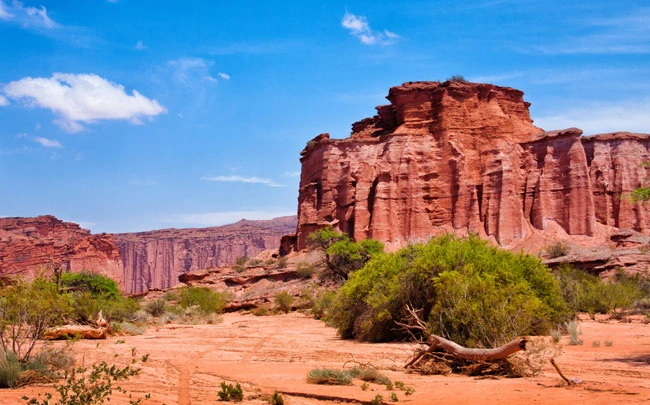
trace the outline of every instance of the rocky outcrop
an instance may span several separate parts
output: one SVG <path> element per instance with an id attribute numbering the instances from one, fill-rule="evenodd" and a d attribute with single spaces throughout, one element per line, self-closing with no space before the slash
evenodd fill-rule
<path id="1" fill-rule="evenodd" d="M 309 233 L 329 224 L 357 240 L 373 238 L 383 241 L 390 250 L 411 242 L 450 232 L 462 236 L 473 232 L 506 248 L 517 248 L 532 237 L 548 234 L 605 240 L 615 227 L 626 227 L 649 233 L 648 209 L 643 203 L 635 203 L 620 197 L 646 182 L 645 169 L 640 163 L 649 160 L 650 135 L 610 134 L 583 138 L 581 130 L 575 128 L 547 133 L 533 125 L 522 91 L 493 85 L 449 81 L 445 82 L 411 82 L 391 88 L 387 97 L 391 104 L 377 107 L 378 115 L 353 124 L 350 138 L 334 140 L 324 133 L 311 140 L 301 154 L 302 169 L 299 196 L 297 243 L 299 249 L 306 247 Z"/>
<path id="2" fill-rule="evenodd" d="M 0 218 L 0 276 L 22 275 L 28 277 L 32 277 L 42 271 L 50 271 L 52 264 L 61 266 L 65 269 L 74 272 L 86 270 L 101 274 L 114 279 L 123 289 L 124 283 L 122 264 L 117 246 L 112 235 L 108 234 L 93 235 L 76 224 L 62 221 L 50 215 L 29 218 Z"/>
<path id="3" fill-rule="evenodd" d="M 295 232 L 296 226 L 296 216 L 291 216 L 267 220 L 255 221 L 243 220 L 231 225 L 207 228 L 170 229 L 136 233 L 114 234 L 124 266 L 126 292 L 136 293 L 151 289 L 167 289 L 177 284 L 179 276 L 187 272 L 232 264 L 241 256 L 253 257 L 262 251 L 280 248 L 280 240 L 283 235 Z"/>

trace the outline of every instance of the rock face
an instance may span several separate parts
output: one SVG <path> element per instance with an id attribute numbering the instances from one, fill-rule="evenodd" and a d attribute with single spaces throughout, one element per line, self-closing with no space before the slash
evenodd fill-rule
<path id="1" fill-rule="evenodd" d="M 47 215 L 31 218 L 0 218 L 0 276 L 13 275 L 23 275 L 30 278 L 39 272 L 48 270 L 53 263 L 60 265 L 69 271 L 76 272 L 87 270 L 113 278 L 123 289 L 124 285 L 123 270 L 119 252 L 112 235 L 108 234 L 93 235 L 76 224 L 62 221 L 52 216 Z"/>
<path id="2" fill-rule="evenodd" d="M 533 125 L 522 91 L 493 85 L 449 81 L 445 82 L 411 82 L 391 88 L 387 97 L 391 104 L 377 107 L 378 115 L 353 124 L 351 137 L 340 140 L 331 139 L 327 133 L 313 139 L 301 153 L 302 170 L 300 186 L 297 234 L 297 249 L 306 247 L 307 235 L 317 229 L 330 224 L 357 240 L 373 238 L 383 241 L 389 249 L 396 249 L 412 242 L 451 232 L 460 236 L 475 233 L 508 248 L 516 247 L 532 237 L 551 231 L 569 236 L 595 238 L 611 227 L 627 227 L 645 233 L 650 231 L 648 208 L 620 197 L 646 183 L 646 170 L 640 163 L 649 160 L 650 135 L 619 133 L 581 138 L 582 131 L 575 128 L 547 133 Z"/>
<path id="3" fill-rule="evenodd" d="M 128 293 L 136 293 L 151 289 L 165 289 L 178 284 L 178 277 L 187 272 L 226 265 L 234 263 L 238 257 L 246 256 L 253 257 L 262 251 L 280 248 L 280 240 L 283 235 L 295 232 L 296 226 L 296 216 L 291 216 L 259 221 L 242 220 L 234 224 L 217 227 L 205 228 L 171 229 L 136 233 L 114 234 L 124 266 L 125 288 Z"/>

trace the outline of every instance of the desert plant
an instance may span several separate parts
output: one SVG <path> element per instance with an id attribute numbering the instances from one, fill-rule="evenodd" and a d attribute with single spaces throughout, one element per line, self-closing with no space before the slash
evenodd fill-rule
<path id="1" fill-rule="evenodd" d="M 377 394 L 371 401 L 371 405 L 381 405 L 385 404 L 383 396 L 379 394 Z"/>
<path id="2" fill-rule="evenodd" d="M 366 382 L 363 382 L 360 387 L 363 391 L 364 391 L 368 390 L 369 386 L 370 385 Z"/>
<path id="3" fill-rule="evenodd" d="M 237 257 L 235 263 L 238 266 L 245 266 L 249 259 L 247 256 L 240 256 L 242 257 Z"/>
<path id="4" fill-rule="evenodd" d="M 321 319 L 325 317 L 328 310 L 332 305 L 336 296 L 335 291 L 326 290 L 322 290 L 317 292 L 311 310 L 312 315 L 317 319 Z"/>
<path id="5" fill-rule="evenodd" d="M 271 398 L 269 402 L 270 405 L 283 405 L 285 404 L 283 396 L 276 390 L 271 397 Z"/>
<path id="6" fill-rule="evenodd" d="M 592 346 L 596 348 L 599 347 L 600 347 L 601 342 L 598 340 L 594 340 L 596 341 L 592 341 Z"/>
<path id="7" fill-rule="evenodd" d="M 138 361 L 135 355 L 135 349 L 132 349 L 132 363 L 123 367 L 115 365 L 108 365 L 105 361 L 92 365 L 90 369 L 83 367 L 78 367 L 64 373 L 62 383 L 53 386 L 59 398 L 53 403 L 54 394 L 50 393 L 40 394 L 36 397 L 30 398 L 24 395 L 22 399 L 31 405 L 89 405 L 102 404 L 106 401 L 110 401 L 114 391 L 128 395 L 130 405 L 138 405 L 151 396 L 147 393 L 143 398 L 133 399 L 132 395 L 120 386 L 115 384 L 129 379 L 139 374 L 141 369 L 135 366 Z M 147 361 L 148 355 L 140 357 L 139 361 L 143 363 Z"/>
<path id="8" fill-rule="evenodd" d="M 248 267 L 257 267 L 263 264 L 264 263 L 263 260 L 255 258 L 254 259 L 250 259 L 247 264 Z"/>
<path id="9" fill-rule="evenodd" d="M 13 285 L 7 286 L 0 290 L 0 353 L 4 353 L 9 356 L 14 355 L 20 362 L 27 362 L 32 354 L 37 341 L 48 327 L 61 323 L 71 312 L 71 303 L 70 296 L 66 294 L 60 294 L 56 284 L 43 279 L 38 278 L 30 282 L 19 280 Z"/>
<path id="10" fill-rule="evenodd" d="M 613 345 L 613 341 L 609 340 L 605 340 L 604 343 L 606 347 L 612 347 Z"/>
<path id="11" fill-rule="evenodd" d="M 558 330 L 557 329 L 553 329 L 550 333 L 551 337 L 552 337 L 553 343 L 559 343 L 562 337 L 562 333 Z"/>
<path id="12" fill-rule="evenodd" d="M 390 379 L 383 373 L 374 367 L 358 367 L 358 366 L 351 369 L 350 371 L 354 378 L 360 379 L 366 382 L 371 382 L 383 385 L 387 385 L 391 383 Z"/>
<path id="13" fill-rule="evenodd" d="M 297 265 L 296 270 L 297 274 L 301 277 L 307 279 L 311 278 L 316 272 L 314 265 L 306 262 L 299 262 Z"/>
<path id="14" fill-rule="evenodd" d="M 569 335 L 569 345 L 581 345 L 585 342 L 583 340 L 578 337 L 582 333 L 579 327 L 579 324 L 575 321 L 571 321 L 566 323 L 566 328 Z"/>
<path id="15" fill-rule="evenodd" d="M 222 381 L 221 386 L 221 390 L 217 393 L 220 401 L 235 402 L 242 402 L 243 398 L 243 391 L 241 386 L 238 382 L 234 387 L 232 384 L 228 384 L 224 381 Z"/>
<path id="16" fill-rule="evenodd" d="M 566 241 L 558 241 L 548 245 L 545 249 L 546 253 L 549 258 L 556 258 L 560 257 L 565 256 L 570 253 L 570 248 Z"/>
<path id="17" fill-rule="evenodd" d="M 553 326 L 565 320 L 569 314 L 562 299 L 557 282 L 538 258 L 524 254 L 514 254 L 491 246 L 477 237 L 462 239 L 448 235 L 431 240 L 425 245 L 412 245 L 390 254 L 380 254 L 372 258 L 364 268 L 353 273 L 350 278 L 338 291 L 327 318 L 343 337 L 371 341 L 383 341 L 409 338 L 410 334 L 398 328 L 395 322 L 410 318 L 405 308 L 408 303 L 418 310 L 431 332 L 466 346 L 496 347 L 522 335 L 548 333 Z"/>
<path id="18" fill-rule="evenodd" d="M 159 298 L 151 301 L 146 304 L 145 309 L 147 312 L 153 316 L 158 317 L 164 314 L 166 310 L 167 304 L 166 300 L 163 298 Z"/>
<path id="19" fill-rule="evenodd" d="M 464 77 L 463 75 L 457 74 L 455 75 L 453 75 L 448 78 L 447 77 L 447 81 L 457 82 L 466 83 L 467 81 Z"/>
<path id="20" fill-rule="evenodd" d="M 205 287 L 197 287 L 187 286 L 189 287 L 184 287 L 179 290 L 179 305 L 185 309 L 196 305 L 204 314 L 217 313 L 221 313 L 228 301 L 228 295 L 223 292 L 215 292 Z"/>
<path id="21" fill-rule="evenodd" d="M 307 382 L 313 384 L 342 385 L 351 385 L 352 383 L 353 377 L 351 372 L 346 370 L 340 370 L 325 368 L 320 369 L 312 369 L 308 374 L 307 378 Z"/>
<path id="22" fill-rule="evenodd" d="M 288 262 L 288 258 L 285 256 L 281 256 L 283 257 L 278 258 L 276 265 L 278 269 L 282 269 L 286 267 Z"/>
<path id="23" fill-rule="evenodd" d="M 294 300 L 295 300 L 293 296 L 286 291 L 283 291 L 275 295 L 274 300 L 276 305 L 282 312 L 287 313 L 291 311 Z"/>
<path id="24" fill-rule="evenodd" d="M 393 391 L 390 395 L 390 398 L 392 402 L 398 402 L 399 400 L 397 394 L 394 392 Z"/>

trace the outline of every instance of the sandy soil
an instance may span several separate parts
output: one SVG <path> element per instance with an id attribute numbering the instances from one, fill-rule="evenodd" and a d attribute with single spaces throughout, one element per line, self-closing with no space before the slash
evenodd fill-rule
<path id="1" fill-rule="evenodd" d="M 265 317 L 235 313 L 224 315 L 222 323 L 214 325 L 168 325 L 152 327 L 141 336 L 117 336 L 101 341 L 83 341 L 73 344 L 80 363 L 87 364 L 102 360 L 126 364 L 130 358 L 131 348 L 136 348 L 139 354 L 151 354 L 141 374 L 122 386 L 136 395 L 152 394 L 146 404 L 199 404 L 216 403 L 221 381 L 241 383 L 247 404 L 268 404 L 264 398 L 276 390 L 282 393 L 286 404 L 368 403 L 379 393 L 388 402 L 390 393 L 385 386 L 373 384 L 365 391 L 361 389 L 362 382 L 356 380 L 352 386 L 321 386 L 306 383 L 306 375 L 312 368 L 352 366 L 348 362 L 370 363 L 383 369 L 393 381 L 400 381 L 415 389 L 416 393 L 408 397 L 401 391 L 396 391 L 400 403 L 413 404 L 451 403 L 514 404 L 532 403 L 575 404 L 650 403 L 650 325 L 640 323 L 596 322 L 588 320 L 581 322 L 583 346 L 563 346 L 562 354 L 556 359 L 566 376 L 582 381 L 577 385 L 568 388 L 549 364 L 539 377 L 512 379 L 479 379 L 462 376 L 424 376 L 405 372 L 401 367 L 411 354 L 412 347 L 407 344 L 365 344 L 338 339 L 334 330 L 305 315 L 294 313 L 286 315 Z M 0 390 L 0 404 L 26 403 L 20 397 L 50 390 L 49 385 L 38 385 L 15 390 Z M 110 403 L 127 404 L 127 399 L 114 395 Z M 614 342 L 612 347 L 605 347 L 605 340 Z M 593 341 L 600 341 L 600 347 L 593 346 Z"/>

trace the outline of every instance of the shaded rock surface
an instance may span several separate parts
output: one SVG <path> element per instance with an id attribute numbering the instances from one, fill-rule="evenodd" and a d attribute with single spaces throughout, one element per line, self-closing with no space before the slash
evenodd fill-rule
<path id="1" fill-rule="evenodd" d="M 70 271 L 75 272 L 87 270 L 107 276 L 115 280 L 124 289 L 124 280 L 123 269 L 117 245 L 112 234 L 101 234 L 93 235 L 76 224 L 62 221 L 50 215 L 38 216 L 40 217 L 24 218 L 14 217 L 0 218 L 0 276 L 20 275 L 31 277 L 40 272 L 49 270 L 53 264 L 57 264 Z"/>
<path id="2" fill-rule="evenodd" d="M 296 243 L 298 250 L 306 247 L 309 233 L 329 224 L 357 240 L 372 238 L 382 240 L 390 250 L 446 233 L 462 236 L 474 233 L 510 249 L 522 247 L 529 251 L 537 250 L 548 240 L 567 238 L 584 245 L 609 244 L 609 237 L 620 228 L 629 228 L 640 233 L 650 233 L 648 204 L 629 201 L 626 195 L 639 186 L 646 185 L 646 168 L 641 163 L 650 160 L 650 135 L 618 133 L 581 137 L 582 131 L 577 128 L 548 132 L 534 126 L 521 90 L 485 84 L 455 82 L 409 82 L 390 89 L 387 98 L 392 104 L 377 107 L 377 115 L 353 124 L 350 138 L 336 140 L 323 133 L 310 141 L 301 154 L 302 169 L 300 186 Z"/>
<path id="3" fill-rule="evenodd" d="M 114 234 L 124 266 L 124 280 L 126 291 L 130 293 L 136 293 L 152 289 L 167 289 L 177 284 L 179 276 L 187 272 L 233 264 L 237 258 L 245 256 L 252 257 L 265 250 L 279 248 L 281 236 L 294 232 L 296 228 L 296 216 L 290 216 L 266 220 L 251 221 L 242 220 L 234 224 L 216 227 L 204 228 L 171 229 L 134 233 Z"/>

